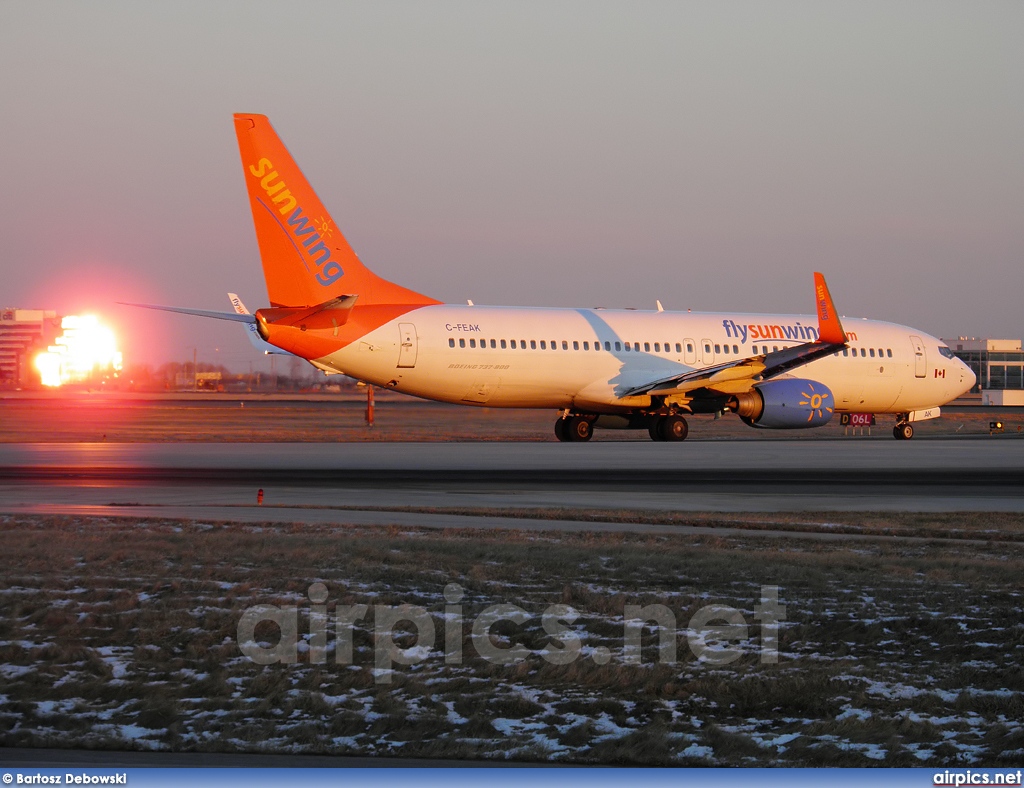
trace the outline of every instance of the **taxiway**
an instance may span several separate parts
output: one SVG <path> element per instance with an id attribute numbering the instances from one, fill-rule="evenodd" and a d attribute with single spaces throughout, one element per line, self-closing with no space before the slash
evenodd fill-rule
<path id="1" fill-rule="evenodd" d="M 486 508 L 598 508 L 734 512 L 811 511 L 1024 511 L 1024 440 L 964 438 L 906 442 L 854 441 L 694 441 L 683 444 L 603 443 L 576 445 L 531 443 L 163 444 L 0 444 L 0 511 L 10 513 L 123 515 L 133 507 L 146 506 L 153 516 L 323 523 L 324 516 L 362 524 L 399 524 L 397 514 L 370 510 L 405 507 Z M 256 490 L 265 489 L 264 507 L 256 507 Z"/>

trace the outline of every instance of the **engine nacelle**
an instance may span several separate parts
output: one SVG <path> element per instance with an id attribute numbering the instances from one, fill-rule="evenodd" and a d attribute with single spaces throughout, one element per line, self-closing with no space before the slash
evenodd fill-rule
<path id="1" fill-rule="evenodd" d="M 826 424 L 831 420 L 835 406 L 832 392 L 822 383 L 804 379 L 776 379 L 757 384 L 751 391 L 735 396 L 729 406 L 750 426 L 773 429 L 788 429 L 817 427 Z"/>

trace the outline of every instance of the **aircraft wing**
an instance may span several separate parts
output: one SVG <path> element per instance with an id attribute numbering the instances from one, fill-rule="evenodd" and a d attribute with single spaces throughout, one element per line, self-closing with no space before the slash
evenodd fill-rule
<path id="1" fill-rule="evenodd" d="M 704 388 L 723 393 L 735 393 L 747 390 L 756 382 L 770 378 L 809 363 L 843 348 L 846 344 L 823 343 L 819 341 L 799 345 L 773 352 L 712 366 L 651 382 L 626 391 L 625 396 L 644 394 L 663 395 L 682 393 Z"/>
<path id="2" fill-rule="evenodd" d="M 733 394 L 749 390 L 753 384 L 800 367 L 837 351 L 846 346 L 847 339 L 822 274 L 815 271 L 815 289 L 819 328 L 819 339 L 777 351 L 715 365 L 652 381 L 625 391 L 624 397 L 644 394 L 659 395 L 678 394 L 703 389 L 725 394 Z"/>

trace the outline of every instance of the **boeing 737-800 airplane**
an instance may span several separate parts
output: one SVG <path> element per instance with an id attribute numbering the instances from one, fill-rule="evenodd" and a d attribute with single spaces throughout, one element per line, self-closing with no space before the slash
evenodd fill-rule
<path id="1" fill-rule="evenodd" d="M 896 438 L 913 437 L 913 422 L 938 416 L 940 406 L 972 388 L 976 377 L 939 339 L 903 325 L 863 319 L 841 323 L 822 274 L 813 274 L 817 316 L 685 313 L 581 308 L 569 309 L 448 305 L 380 278 L 360 262 L 264 115 L 237 114 L 234 121 L 271 306 L 250 315 L 243 309 L 229 313 L 171 307 L 156 308 L 250 323 L 269 345 L 300 357 L 327 373 L 342 373 L 374 385 L 432 400 L 491 407 L 559 410 L 554 433 L 562 441 L 587 441 L 596 427 L 647 429 L 653 441 L 679 441 L 687 437 L 687 414 L 734 412 L 751 427 L 787 429 L 822 426 L 838 412 L 894 414 Z"/>

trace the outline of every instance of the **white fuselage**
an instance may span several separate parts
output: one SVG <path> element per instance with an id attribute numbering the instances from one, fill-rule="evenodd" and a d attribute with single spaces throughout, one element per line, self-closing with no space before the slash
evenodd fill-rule
<path id="1" fill-rule="evenodd" d="M 573 409 L 598 413 L 626 412 L 643 406 L 643 398 L 622 396 L 629 388 L 678 374 L 816 340 L 817 319 L 810 315 L 754 315 L 607 310 L 433 305 L 416 308 L 368 333 L 338 351 L 313 361 L 318 365 L 374 384 L 432 400 L 496 407 Z M 940 406 L 970 389 L 975 375 L 935 337 L 905 326 L 875 320 L 843 318 L 849 341 L 847 349 L 797 368 L 790 376 L 822 382 L 832 390 L 838 411 L 903 413 Z"/>

